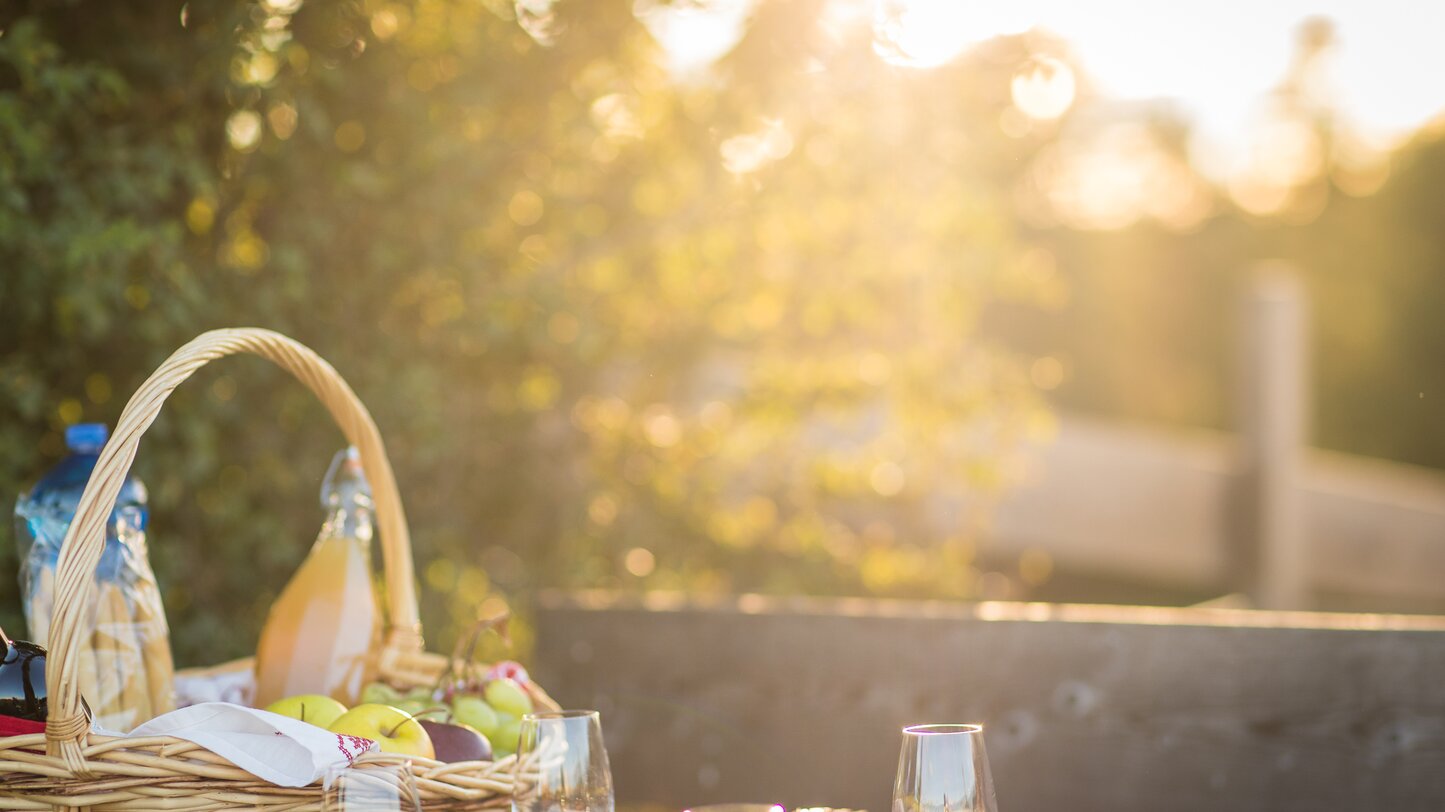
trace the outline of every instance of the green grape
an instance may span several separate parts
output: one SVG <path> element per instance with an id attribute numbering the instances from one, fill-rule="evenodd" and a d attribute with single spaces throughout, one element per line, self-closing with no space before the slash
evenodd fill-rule
<path id="1" fill-rule="evenodd" d="M 473 695 L 458 695 L 453 700 L 451 707 L 455 721 L 471 726 L 483 734 L 489 739 L 493 738 L 499 727 L 499 720 L 497 712 L 480 697 Z"/>
<path id="2" fill-rule="evenodd" d="M 387 684 L 379 682 L 372 682 L 365 686 L 361 693 L 359 704 L 374 704 L 393 705 L 401 699 L 400 693 Z"/>
<path id="3" fill-rule="evenodd" d="M 488 682 L 484 690 L 484 697 L 487 703 L 500 713 L 518 717 L 533 711 L 532 700 L 519 683 L 506 677 Z"/>
<path id="4" fill-rule="evenodd" d="M 507 714 L 498 713 L 499 723 L 496 736 L 491 738 L 494 750 L 498 758 L 513 754 L 517 751 L 520 735 L 521 719 Z"/>

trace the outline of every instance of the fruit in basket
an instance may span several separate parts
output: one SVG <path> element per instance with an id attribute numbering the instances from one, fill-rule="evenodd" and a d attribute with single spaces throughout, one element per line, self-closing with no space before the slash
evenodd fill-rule
<path id="1" fill-rule="evenodd" d="M 493 756 L 493 749 L 487 737 L 476 729 L 466 724 L 450 723 L 424 719 L 417 721 L 427 732 L 433 745 L 436 760 L 451 763 L 467 761 L 490 761 Z"/>
<path id="2" fill-rule="evenodd" d="M 394 705 L 402 699 L 402 695 L 398 690 L 383 682 L 372 682 L 364 686 L 359 698 L 359 704 L 377 704 Z"/>
<path id="3" fill-rule="evenodd" d="M 530 680 L 529 674 L 521 664 L 510 660 L 495 663 L 485 674 L 485 679 L 490 681 L 505 678 L 513 680 L 520 684 L 527 684 Z"/>
<path id="4" fill-rule="evenodd" d="M 328 728 L 332 732 L 370 739 L 377 742 L 382 751 L 431 758 L 435 758 L 435 749 L 427 731 L 420 722 L 404 711 L 393 706 L 377 704 L 363 704 L 351 709 L 334 721 Z"/>
<path id="5" fill-rule="evenodd" d="M 347 712 L 348 708 L 338 701 L 328 696 L 313 694 L 307 694 L 282 699 L 267 706 L 264 710 L 323 727 L 328 727 L 338 718 Z"/>
<path id="6" fill-rule="evenodd" d="M 518 747 L 520 736 L 521 719 L 507 714 L 499 714 L 499 723 L 496 734 L 492 738 L 494 750 L 499 758 L 514 754 Z"/>
<path id="7" fill-rule="evenodd" d="M 520 683 L 508 678 L 499 678 L 486 683 L 483 692 L 483 696 L 487 703 L 499 713 L 519 717 L 533 711 L 534 707 L 531 699 Z"/>
<path id="8" fill-rule="evenodd" d="M 438 707 L 442 707 L 442 703 L 434 699 L 433 689 L 425 687 L 418 687 L 405 693 L 395 692 L 396 698 L 390 701 L 385 701 L 380 704 L 388 704 L 401 709 L 413 715 L 420 713 L 426 710 Z"/>
<path id="9" fill-rule="evenodd" d="M 454 696 L 451 705 L 452 716 L 456 721 L 474 728 L 490 738 L 496 733 L 499 726 L 499 718 L 497 712 L 480 697 L 468 694 Z"/>
<path id="10" fill-rule="evenodd" d="M 440 707 L 429 700 L 423 700 L 401 699 L 389 704 L 413 716 L 415 716 L 435 707 Z"/>

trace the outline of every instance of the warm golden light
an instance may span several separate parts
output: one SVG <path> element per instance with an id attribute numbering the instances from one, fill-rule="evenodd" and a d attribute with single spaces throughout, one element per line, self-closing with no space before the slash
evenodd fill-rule
<path id="1" fill-rule="evenodd" d="M 731 137 L 721 143 L 720 152 L 724 165 L 728 171 L 737 174 L 750 173 L 791 153 L 794 145 L 792 137 L 787 128 L 780 120 L 770 120 L 765 122 L 763 127 L 756 131 Z"/>
<path id="2" fill-rule="evenodd" d="M 884 461 L 874 466 L 869 476 L 869 482 L 874 491 L 882 496 L 894 496 L 902 491 L 906 483 L 906 476 L 904 471 L 897 463 L 890 461 Z"/>
<path id="3" fill-rule="evenodd" d="M 611 93 L 603 96 L 594 101 L 590 110 L 592 118 L 602 131 L 605 137 L 614 142 L 639 139 L 645 134 L 637 109 L 637 96 L 618 93 Z"/>
<path id="4" fill-rule="evenodd" d="M 1148 216 L 1176 230 L 1189 230 L 1210 213 L 1210 191 L 1181 157 L 1170 152 L 1147 125 L 1125 120 L 1088 135 L 1063 140 L 1039 156 L 1029 180 L 1037 194 L 1043 198 L 1052 218 L 1072 227 L 1091 229 L 1115 229 L 1127 227 Z"/>
<path id="5" fill-rule="evenodd" d="M 957 56 L 969 42 L 966 31 L 961 28 L 963 4 L 946 0 L 912 0 L 893 2 L 879 2 L 875 24 L 875 49 L 882 58 L 892 64 L 914 67 L 930 67 L 942 64 Z"/>
<path id="6" fill-rule="evenodd" d="M 342 152 L 352 153 L 361 149 L 366 140 L 366 132 L 364 127 L 359 121 L 349 120 L 340 124 L 334 132 L 333 141 Z"/>
<path id="7" fill-rule="evenodd" d="M 229 142 L 234 149 L 243 152 L 251 151 L 258 145 L 262 130 L 261 116 L 253 110 L 241 110 L 232 114 L 227 121 L 226 129 Z"/>
<path id="8" fill-rule="evenodd" d="M 627 551 L 624 560 L 624 566 L 630 574 L 639 578 L 648 576 L 655 570 L 656 562 L 654 554 L 648 549 L 641 547 L 634 547 Z"/>
<path id="9" fill-rule="evenodd" d="M 1022 33 L 1032 27 L 1036 19 L 1032 3 L 982 3 L 965 0 L 876 0 L 874 11 L 875 51 L 888 63 L 907 67 L 926 68 L 941 65 L 958 56 L 970 45 L 996 36 Z"/>
<path id="10" fill-rule="evenodd" d="M 661 448 L 667 448 L 676 445 L 682 437 L 683 429 L 682 425 L 666 406 L 655 405 L 645 410 L 642 416 L 644 434 L 652 445 Z"/>
<path id="11" fill-rule="evenodd" d="M 1073 71 L 1068 65 L 1057 59 L 1037 54 L 1016 72 L 1011 83 L 1011 95 L 1015 106 L 1028 117 L 1037 120 L 1051 120 L 1061 117 L 1075 101 L 1076 83 Z"/>
<path id="12" fill-rule="evenodd" d="M 298 123 L 298 116 L 296 108 L 292 104 L 283 102 L 272 106 L 268 112 L 266 118 L 276 136 L 283 141 L 289 139 L 294 133 Z"/>

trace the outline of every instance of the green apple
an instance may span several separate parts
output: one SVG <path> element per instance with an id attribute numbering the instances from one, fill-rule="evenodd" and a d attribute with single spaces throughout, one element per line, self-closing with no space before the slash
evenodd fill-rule
<path id="1" fill-rule="evenodd" d="M 265 710 L 325 728 L 330 726 L 336 719 L 347 712 L 346 706 L 331 697 L 321 695 L 309 694 L 285 698 L 267 706 Z"/>
<path id="2" fill-rule="evenodd" d="M 334 733 L 356 736 L 376 741 L 382 751 L 417 756 L 431 759 L 435 757 L 434 747 L 425 728 L 409 714 L 396 707 L 378 704 L 362 704 L 348 711 L 332 722 L 327 728 Z"/>
<path id="3" fill-rule="evenodd" d="M 488 682 L 484 689 L 484 697 L 487 703 L 499 713 L 519 717 L 533 711 L 533 704 L 531 698 L 520 684 L 509 678 L 499 678 Z"/>
<path id="4" fill-rule="evenodd" d="M 394 688 L 384 682 L 371 682 L 364 687 L 360 695 L 359 704 L 380 704 L 395 705 L 397 701 L 401 699 L 401 694 Z"/>
<path id="5" fill-rule="evenodd" d="M 451 707 L 455 721 L 475 728 L 490 739 L 496 732 L 499 725 L 498 713 L 480 697 L 473 695 L 458 695 L 453 699 Z"/>

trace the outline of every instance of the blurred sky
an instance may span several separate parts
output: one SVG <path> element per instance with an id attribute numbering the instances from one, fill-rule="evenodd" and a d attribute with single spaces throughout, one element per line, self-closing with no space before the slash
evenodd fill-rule
<path id="1" fill-rule="evenodd" d="M 1106 94 L 1123 99 L 1174 98 L 1197 127 L 1196 159 L 1208 166 L 1230 164 L 1233 153 L 1246 148 L 1251 123 L 1259 117 L 1262 96 L 1281 79 L 1294 51 L 1300 22 L 1319 15 L 1335 22 L 1337 41 L 1330 78 L 1338 104 L 1361 135 L 1386 146 L 1440 114 L 1445 107 L 1445 0 L 1108 0 L 1013 0 L 985 3 L 968 0 L 832 0 L 831 17 L 894 20 L 893 40 L 906 51 L 904 61 L 923 69 L 946 61 L 979 40 L 1038 27 L 1068 39 L 1087 76 Z M 751 0 L 715 0 L 690 8 L 685 3 L 664 8 L 639 0 L 640 14 L 667 48 L 679 72 L 693 71 L 727 49 L 740 32 Z"/>

